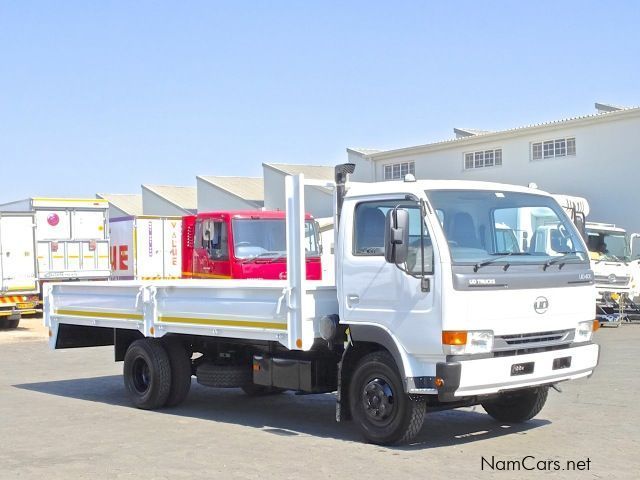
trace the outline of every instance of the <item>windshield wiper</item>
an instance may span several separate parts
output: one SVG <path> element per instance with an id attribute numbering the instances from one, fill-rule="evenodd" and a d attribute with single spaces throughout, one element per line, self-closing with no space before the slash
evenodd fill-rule
<path id="1" fill-rule="evenodd" d="M 497 258 L 490 258 L 483 261 L 475 264 L 474 268 L 474 272 L 477 272 L 481 268 L 495 263 L 501 260 L 510 256 L 519 255 L 530 255 L 530 253 L 524 252 L 516 252 L 502 253 L 498 252 L 491 255 L 497 256 Z M 506 271 L 510 267 L 510 263 L 506 263 L 503 269 Z"/>
<path id="2" fill-rule="evenodd" d="M 569 251 L 565 252 L 557 252 L 562 254 L 562 255 L 549 260 L 545 263 L 543 267 L 543 271 L 546 271 L 547 268 L 557 263 L 562 262 L 559 266 L 559 269 L 562 269 L 566 262 L 565 260 L 571 255 L 575 255 L 583 252 L 577 251 Z"/>
<path id="3" fill-rule="evenodd" d="M 281 258 L 285 256 L 285 254 L 281 254 L 277 252 L 270 251 L 268 252 L 264 252 L 259 254 L 252 257 L 249 257 L 243 260 L 241 263 L 249 263 L 255 261 L 256 259 L 263 258 L 268 258 L 273 260 L 271 261 L 274 261 Z"/>

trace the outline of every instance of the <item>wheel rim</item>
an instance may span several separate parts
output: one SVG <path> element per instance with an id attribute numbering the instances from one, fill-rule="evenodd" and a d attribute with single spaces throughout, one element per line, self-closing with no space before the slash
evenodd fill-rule
<path id="1" fill-rule="evenodd" d="M 150 387 L 151 381 L 151 373 L 149 367 L 147 363 L 143 358 L 139 357 L 134 361 L 133 366 L 133 373 L 132 377 L 133 381 L 133 385 L 137 393 L 142 394 L 146 393 Z"/>
<path id="2" fill-rule="evenodd" d="M 390 384 L 384 378 L 374 378 L 365 385 L 362 391 L 362 403 L 366 417 L 370 421 L 376 424 L 387 424 L 392 420 L 396 410 L 395 405 L 395 399 L 393 390 Z"/>

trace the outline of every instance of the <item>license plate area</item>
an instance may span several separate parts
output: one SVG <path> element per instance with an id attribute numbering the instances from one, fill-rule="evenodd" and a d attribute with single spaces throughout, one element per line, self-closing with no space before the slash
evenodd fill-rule
<path id="1" fill-rule="evenodd" d="M 555 370 L 570 368 L 571 364 L 572 356 L 567 356 L 569 357 L 563 357 L 554 359 L 553 362 L 552 369 Z"/>
<path id="2" fill-rule="evenodd" d="M 20 310 L 27 309 L 31 309 L 36 307 L 36 303 L 34 302 L 25 302 L 21 303 L 17 303 L 16 305 L 16 308 Z"/>
<path id="3" fill-rule="evenodd" d="M 530 374 L 534 372 L 534 366 L 535 362 L 527 362 L 525 363 L 513 364 L 511 367 L 511 376 L 516 376 Z"/>

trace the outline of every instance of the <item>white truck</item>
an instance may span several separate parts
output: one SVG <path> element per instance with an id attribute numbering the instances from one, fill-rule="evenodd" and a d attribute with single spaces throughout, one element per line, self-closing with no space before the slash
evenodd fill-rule
<path id="1" fill-rule="evenodd" d="M 640 271 L 638 259 L 633 257 L 631 236 L 627 234 L 626 230 L 613 224 L 586 222 L 586 236 L 595 278 L 597 294 L 598 317 L 603 325 L 610 325 L 617 326 L 623 322 L 636 322 L 640 320 L 640 306 L 636 302 L 640 278 Z"/>
<path id="2" fill-rule="evenodd" d="M 640 306 L 634 301 L 639 294 L 640 282 L 640 263 L 632 254 L 632 239 L 638 234 L 628 235 L 624 229 L 611 224 L 586 221 L 590 208 L 588 202 L 585 198 L 563 195 L 554 195 L 554 197 L 565 210 L 583 236 L 588 247 L 596 288 L 596 316 L 602 325 L 618 327 L 623 321 L 632 322 L 640 320 Z M 540 239 L 539 243 L 551 255 L 559 255 L 561 251 L 567 249 L 563 246 L 561 233 L 555 224 L 551 223 L 544 226 L 538 234 Z"/>
<path id="3" fill-rule="evenodd" d="M 124 361 L 124 383 L 133 404 L 142 409 L 173 407 L 186 399 L 194 375 L 200 384 L 215 387 L 239 387 L 251 395 L 293 390 L 303 392 L 337 392 L 337 420 L 353 419 L 367 441 L 378 444 L 407 443 L 420 430 L 426 411 L 481 404 L 498 421 L 521 422 L 536 416 L 545 404 L 549 388 L 560 382 L 590 376 L 598 362 L 599 348 L 594 342 L 593 277 L 584 241 L 550 194 L 518 186 L 466 181 L 417 181 L 409 176 L 403 181 L 358 184 L 347 181 L 354 165 L 337 165 L 334 186 L 336 210 L 336 286 L 305 280 L 304 223 L 304 185 L 321 182 L 305 182 L 302 175 L 286 178 L 287 222 L 287 280 L 194 280 L 63 283 L 46 285 L 45 321 L 50 330 L 50 345 L 53 349 L 114 345 L 116 361 Z M 572 251 L 557 258 L 528 251 L 503 252 L 495 247 L 495 224 L 500 223 L 531 235 L 531 212 L 553 213 L 565 228 Z"/>
<path id="4" fill-rule="evenodd" d="M 109 219 L 109 236 L 111 244 L 111 278 L 117 280 L 146 280 L 179 279 L 182 275 L 182 217 L 141 216 L 127 216 Z"/>
<path id="5" fill-rule="evenodd" d="M 34 197 L 23 200 L 0 205 L 0 210 L 7 212 L 33 212 L 35 219 L 36 253 L 38 277 L 40 283 L 53 280 L 101 279 L 108 279 L 110 275 L 108 234 L 107 229 L 108 201 L 101 199 L 61 198 L 46 198 Z"/>
<path id="6" fill-rule="evenodd" d="M 34 214 L 29 212 L 0 212 L 0 328 L 17 328 L 22 315 L 32 314 L 38 312 L 39 298 L 39 287 L 36 272 L 34 224 Z"/>

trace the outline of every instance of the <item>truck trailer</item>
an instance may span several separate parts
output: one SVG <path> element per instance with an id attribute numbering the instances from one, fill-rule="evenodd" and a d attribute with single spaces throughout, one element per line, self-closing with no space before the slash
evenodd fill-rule
<path id="1" fill-rule="evenodd" d="M 142 215 L 110 218 L 109 223 L 111 278 L 115 280 L 147 280 L 180 279 L 182 274 L 182 217 L 167 217 Z"/>
<path id="2" fill-rule="evenodd" d="M 22 315 L 33 314 L 39 312 L 39 284 L 37 280 L 35 252 L 34 217 L 33 212 L 0 212 L 0 328 L 17 328 Z"/>
<path id="3" fill-rule="evenodd" d="M 0 210 L 7 212 L 33 212 L 35 221 L 36 254 L 38 278 L 40 283 L 53 280 L 108 279 L 110 275 L 109 260 L 109 247 L 107 221 L 108 201 L 101 199 L 64 198 L 47 198 L 33 197 L 27 199 L 0 205 Z"/>
<path id="4" fill-rule="evenodd" d="M 353 420 L 367 441 L 378 444 L 408 443 L 420 430 L 427 411 L 478 405 L 500 422 L 524 422 L 536 416 L 544 406 L 550 386 L 591 375 L 598 362 L 599 348 L 594 342 L 593 276 L 585 243 L 558 203 L 548 193 L 513 185 L 464 181 L 417 181 L 409 174 L 402 182 L 352 183 L 347 180 L 354 164 L 336 166 L 336 183 L 305 181 L 302 175 L 286 177 L 287 280 L 194 280 L 61 283 L 46 285 L 45 316 L 52 349 L 113 345 L 116 361 L 124 361 L 124 382 L 132 404 L 143 409 L 169 408 L 185 401 L 194 375 L 199 384 L 223 388 L 241 388 L 250 395 L 291 391 L 312 393 L 337 392 L 336 420 Z M 335 286 L 306 279 L 304 184 L 321 185 L 335 191 Z M 530 250 L 505 252 L 496 247 L 495 232 L 497 223 L 532 237 L 532 213 L 554 216 L 564 227 L 571 251 L 559 257 Z"/>

